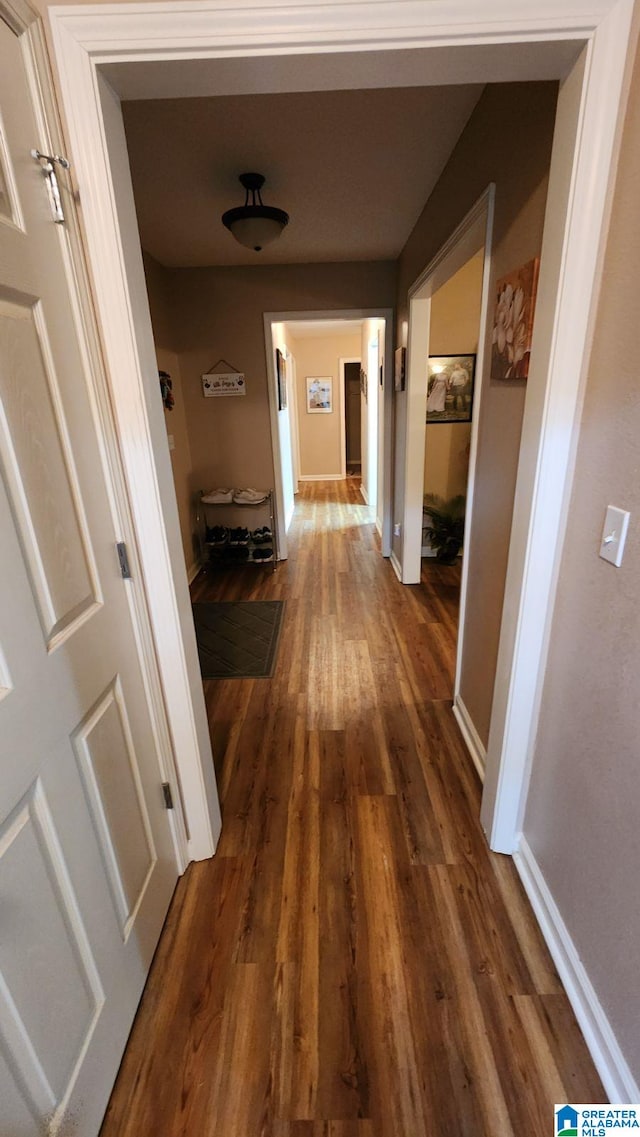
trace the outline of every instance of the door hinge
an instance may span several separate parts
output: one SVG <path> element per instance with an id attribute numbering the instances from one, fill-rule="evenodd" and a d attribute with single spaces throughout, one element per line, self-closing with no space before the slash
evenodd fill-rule
<path id="1" fill-rule="evenodd" d="M 121 574 L 123 579 L 132 579 L 126 546 L 125 542 L 117 542 L 116 547 L 120 566 Z"/>
<path id="2" fill-rule="evenodd" d="M 55 164 L 66 170 L 70 169 L 70 162 L 65 158 L 58 155 L 48 155 L 41 152 L 37 149 L 32 149 L 31 156 L 40 163 L 45 179 L 51 209 L 54 222 L 58 224 L 64 223 L 65 219 L 59 186 L 55 170 Z"/>
<path id="3" fill-rule="evenodd" d="M 164 782 L 162 784 L 162 788 L 165 806 L 166 810 L 170 810 L 174 809 L 173 798 L 170 783 Z"/>

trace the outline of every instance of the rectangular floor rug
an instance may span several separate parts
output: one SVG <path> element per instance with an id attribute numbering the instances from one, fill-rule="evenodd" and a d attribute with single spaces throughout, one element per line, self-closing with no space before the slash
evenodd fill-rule
<path id="1" fill-rule="evenodd" d="M 273 674 L 285 605 L 285 601 L 248 601 L 244 602 L 201 602 L 192 604 L 202 678 L 247 678 L 268 677 Z"/>

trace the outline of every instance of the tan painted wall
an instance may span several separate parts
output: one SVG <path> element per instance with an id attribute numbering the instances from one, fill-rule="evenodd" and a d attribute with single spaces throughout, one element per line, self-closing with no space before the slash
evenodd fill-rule
<path id="1" fill-rule="evenodd" d="M 395 286 L 395 266 L 392 262 L 370 263 L 169 270 L 172 305 L 192 459 L 191 489 L 218 484 L 273 486 L 273 476 L 263 317 L 264 312 L 297 312 L 392 306 Z M 203 399 L 200 376 L 222 357 L 246 374 L 247 394 L 244 398 Z"/>
<path id="2" fill-rule="evenodd" d="M 430 355 L 473 354 L 477 352 L 480 315 L 484 251 L 480 251 L 431 297 Z M 426 427 L 426 437 L 424 479 L 424 492 L 437 494 L 446 500 L 457 494 L 465 494 L 467 488 L 471 424 L 432 423 Z"/>
<path id="3" fill-rule="evenodd" d="M 290 346 L 296 361 L 298 418 L 300 446 L 301 477 L 313 476 L 340 477 L 343 463 L 341 424 L 342 407 L 340 397 L 340 357 L 360 357 L 360 332 L 349 334 L 314 338 L 308 337 L 290 338 Z M 333 410 L 331 414 L 309 414 L 306 408 L 306 376 L 327 376 L 333 379 Z"/>
<path id="4" fill-rule="evenodd" d="M 640 658 L 640 490 L 639 464 L 640 408 L 638 366 L 638 297 L 640 282 L 640 63 L 637 59 L 624 132 L 578 448 L 576 469 L 560 575 L 524 831 L 636 1079 L 640 1080 L 640 908 L 637 903 L 640 862 L 639 690 Z M 615 504 L 632 512 L 623 565 L 618 569 L 597 557 L 606 505 Z"/>
<path id="5" fill-rule="evenodd" d="M 496 185 L 493 280 L 540 253 L 557 91 L 555 83 L 523 83 L 486 88 L 403 251 L 399 265 L 397 314 L 399 333 L 407 314 L 409 288 L 492 180 Z M 525 392 L 524 381 L 486 383 L 479 423 L 477 485 L 472 534 L 468 545 L 469 585 L 461 693 L 481 739 L 486 743 L 490 718 Z M 398 520 L 404 474 L 400 443 L 405 431 L 406 396 L 401 393 L 396 400 L 395 516 Z"/>
<path id="6" fill-rule="evenodd" d="M 191 480 L 192 463 L 181 377 L 179 357 L 173 346 L 175 342 L 175 332 L 168 293 L 169 278 L 166 270 L 145 252 L 143 257 L 152 321 L 158 368 L 167 371 L 172 379 L 175 404 L 171 411 L 164 411 L 167 434 L 173 436 L 174 448 L 170 453 L 185 563 L 188 571 L 192 568 L 197 557 L 197 549 L 194 544 L 194 513 Z"/>

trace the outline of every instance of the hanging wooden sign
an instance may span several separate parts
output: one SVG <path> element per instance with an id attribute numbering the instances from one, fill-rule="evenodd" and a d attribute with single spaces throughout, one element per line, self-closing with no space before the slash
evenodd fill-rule
<path id="1" fill-rule="evenodd" d="M 244 396 L 246 392 L 245 373 L 229 372 L 227 373 L 207 373 L 202 376 L 203 392 L 204 397 Z"/>

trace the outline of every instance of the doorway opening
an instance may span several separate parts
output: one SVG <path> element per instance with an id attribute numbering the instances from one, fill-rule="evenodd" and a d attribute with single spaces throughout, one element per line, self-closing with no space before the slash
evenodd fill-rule
<path id="1" fill-rule="evenodd" d="M 346 477 L 361 477 L 362 461 L 361 426 L 361 361 L 359 357 L 352 359 L 341 359 L 340 363 L 344 405 L 344 458 Z"/>
<path id="2" fill-rule="evenodd" d="M 264 316 L 272 437 L 275 495 L 277 504 L 278 558 L 287 558 L 287 532 L 292 521 L 299 482 L 344 480 L 347 476 L 347 400 L 346 367 L 357 368 L 357 388 L 352 378 L 350 398 L 357 408 L 351 408 L 350 445 L 359 457 L 352 462 L 354 477 L 358 477 L 361 497 L 371 510 L 381 542 L 381 554 L 390 555 L 391 509 L 391 389 L 384 376 L 392 374 L 389 358 L 391 336 L 385 333 L 393 315 L 390 309 L 332 312 L 269 313 Z"/>
<path id="3" fill-rule="evenodd" d="M 480 737 L 461 692 L 461 676 L 465 660 L 465 633 L 469 579 L 469 541 L 472 528 L 479 427 L 486 378 L 484 364 L 486 348 L 494 214 L 495 187 L 490 185 L 438 255 L 422 272 L 410 290 L 408 338 L 408 390 L 419 425 L 412 424 L 408 449 L 411 460 L 405 516 L 405 564 L 420 557 L 419 575 L 434 576 L 433 564 L 440 550 L 453 561 L 449 574 L 454 589 L 459 587 L 460 599 L 457 620 L 457 646 L 453 695 L 454 711 L 476 769 L 484 781 L 487 742 Z M 461 540 L 459 551 L 443 544 L 446 536 Z"/>
<path id="4" fill-rule="evenodd" d="M 282 76 L 289 63 L 330 60 L 334 76 L 340 63 L 361 75 L 372 71 L 367 53 L 377 46 L 377 66 L 389 65 L 407 83 L 407 60 L 434 83 L 445 73 L 449 84 L 468 74 L 471 51 L 477 78 L 494 83 L 527 66 L 527 77 L 564 78 L 551 173 L 553 223 L 544 233 L 550 254 L 538 296 L 546 298 L 540 315 L 546 334 L 536 362 L 542 377 L 538 398 L 528 403 L 523 429 L 525 460 L 518 471 L 517 506 L 509 559 L 507 619 L 502 628 L 492 729 L 494 762 L 483 809 L 492 848 L 510 852 L 517 846 L 522 795 L 530 756 L 573 459 L 583 360 L 589 336 L 593 294 L 620 113 L 633 7 L 631 0 L 610 0 L 601 8 L 576 14 L 575 4 L 562 0 L 550 15 L 521 11 L 505 22 L 501 5 L 489 6 L 463 27 L 456 4 L 424 5 L 417 23 L 396 12 L 398 5 L 351 6 L 347 33 L 340 7 L 312 6 L 303 21 L 296 10 L 264 9 L 277 24 L 268 43 Z M 184 608 L 184 581 L 176 567 L 177 521 L 168 483 L 162 426 L 151 406 L 145 377 L 155 369 L 126 158 L 117 88 L 120 78 L 143 94 L 144 80 L 177 86 L 191 65 L 209 86 L 240 53 L 269 63 L 251 28 L 221 22 L 214 13 L 205 23 L 187 4 L 139 14 L 133 27 L 127 5 L 111 5 L 108 11 L 62 8 L 51 12 L 52 32 L 77 176 L 83 187 L 83 214 L 125 465 L 166 691 L 171 693 L 170 718 L 175 735 L 185 723 L 191 728 L 184 747 L 176 745 L 185 769 L 188 807 L 205 806 L 201 754 L 193 728 L 194 670 L 184 655 L 179 614 Z M 411 458 L 396 447 L 402 467 L 395 471 L 399 500 Z M 385 415 L 384 436 L 394 428 L 401 443 L 405 408 L 395 421 Z M 421 524 L 417 525 L 416 568 L 420 570 Z M 113 106 L 105 106 L 108 70 Z M 502 20 L 501 43 L 495 44 L 496 20 Z M 403 541 L 402 516 L 397 521 L 398 542 Z M 398 27 L 391 42 L 388 27 Z M 418 492 L 419 522 L 423 506 Z"/>

